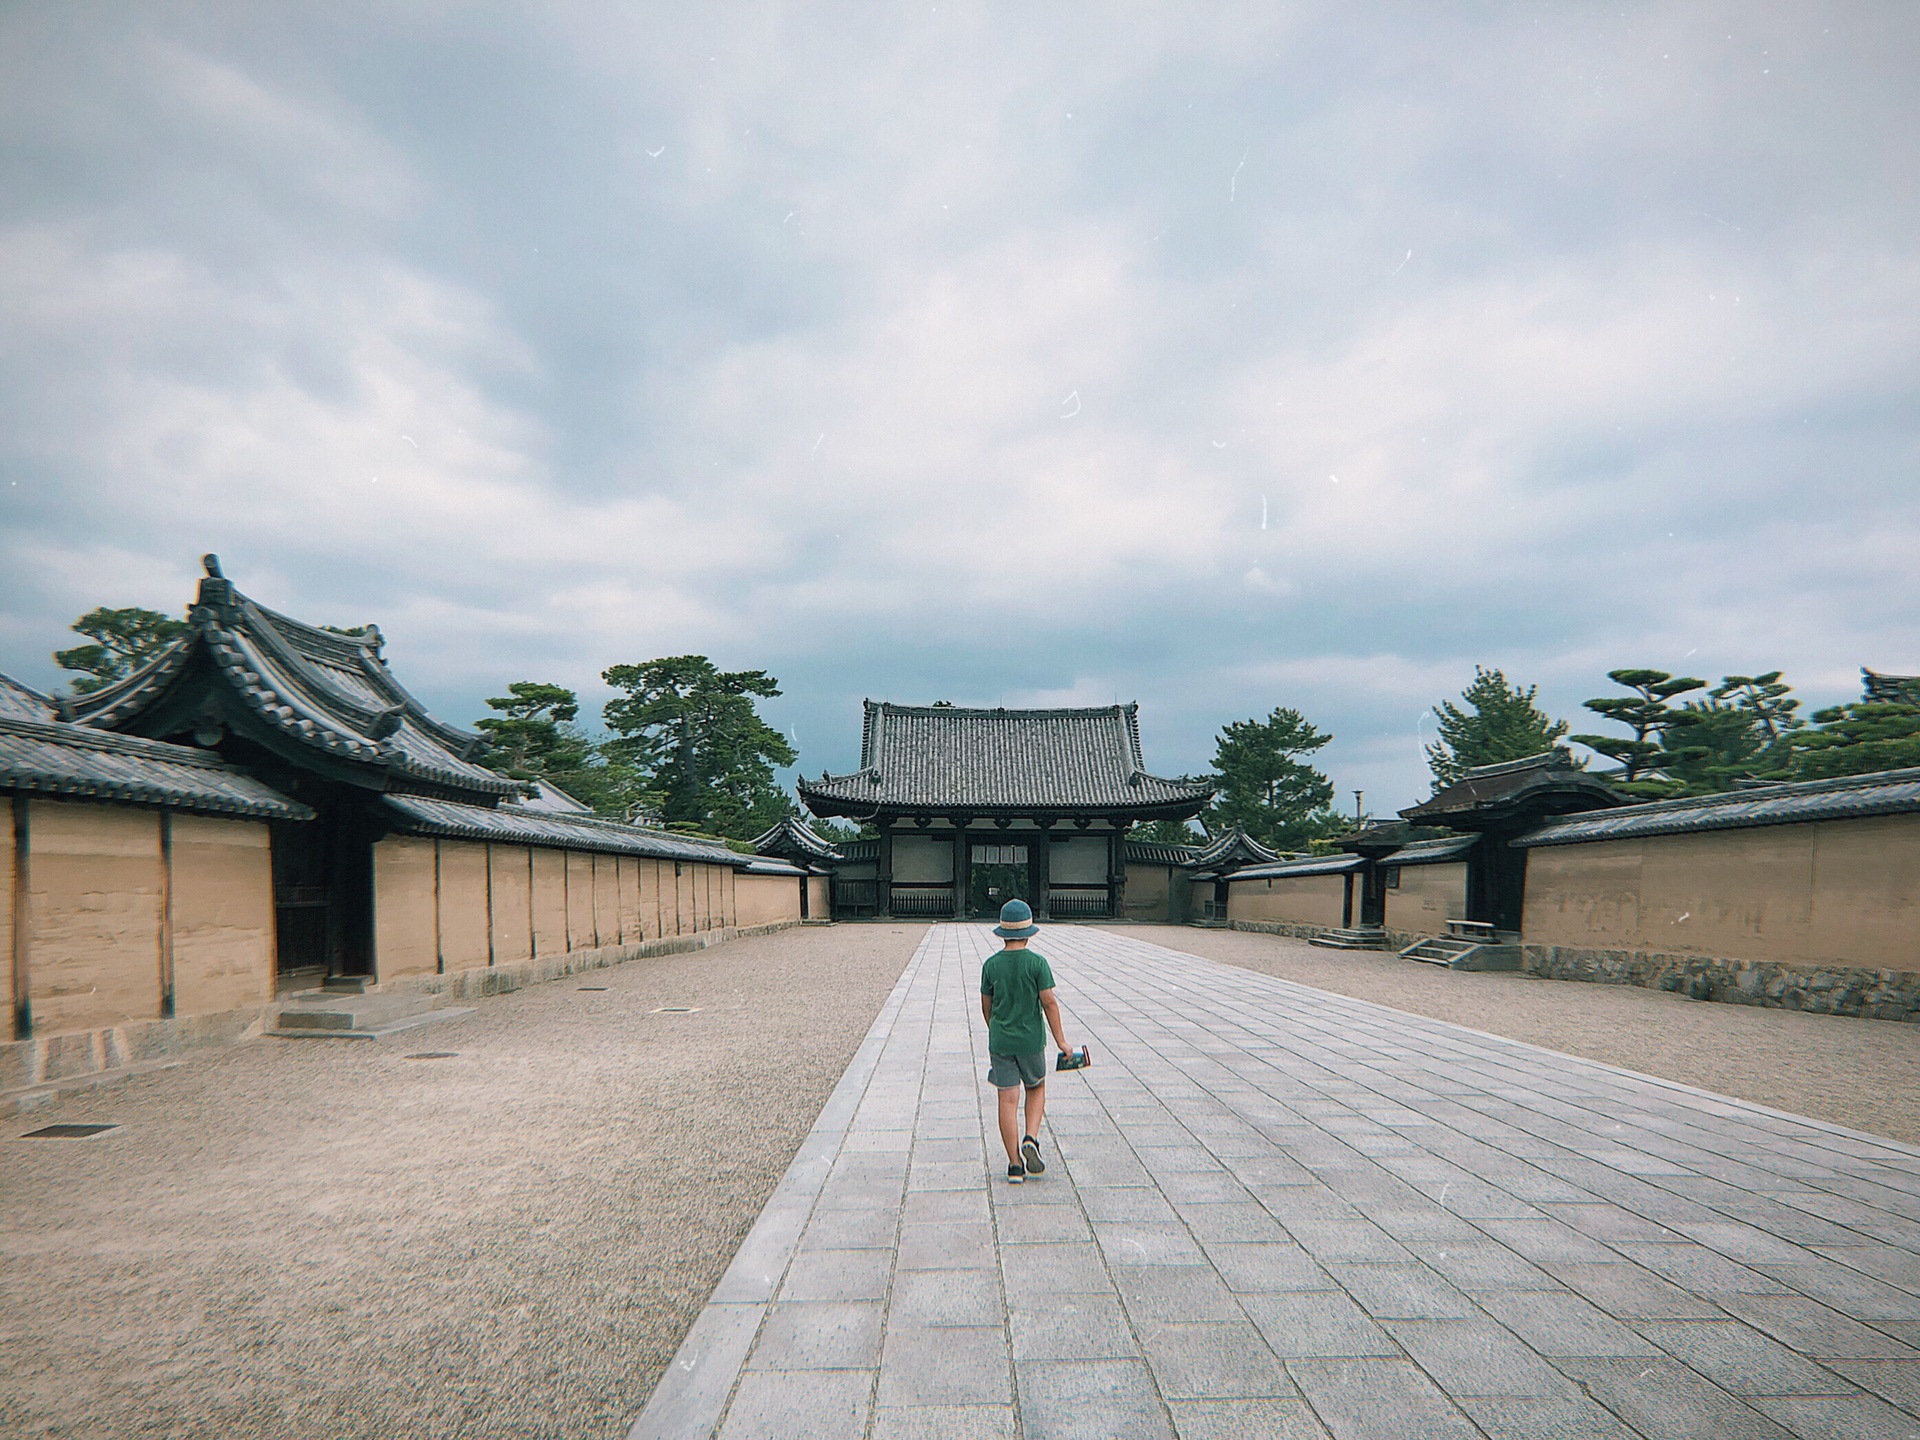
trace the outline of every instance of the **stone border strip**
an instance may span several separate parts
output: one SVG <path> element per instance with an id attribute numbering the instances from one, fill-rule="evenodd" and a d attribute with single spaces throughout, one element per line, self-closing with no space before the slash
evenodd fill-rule
<path id="1" fill-rule="evenodd" d="M 816 1121 L 628 1433 L 627 1440 L 696 1440 L 713 1435 L 823 1186 L 834 1165 L 907 996 L 931 948 L 933 929 L 929 927 Z"/>

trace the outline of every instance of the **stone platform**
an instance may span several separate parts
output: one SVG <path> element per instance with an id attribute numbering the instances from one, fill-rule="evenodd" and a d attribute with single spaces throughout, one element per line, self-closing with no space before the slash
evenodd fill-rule
<path id="1" fill-rule="evenodd" d="M 979 963 L 995 944 L 983 926 L 934 926 L 630 1435 L 651 1437 L 1324 1437 L 1920 1437 L 1920 1150 L 1181 954 L 1111 932 L 1061 927 L 1043 933 L 1075 1043 L 1092 1043 L 1097 1067 L 1050 1083 L 1047 1175 L 1009 1187 L 994 1125 L 976 992 Z"/>

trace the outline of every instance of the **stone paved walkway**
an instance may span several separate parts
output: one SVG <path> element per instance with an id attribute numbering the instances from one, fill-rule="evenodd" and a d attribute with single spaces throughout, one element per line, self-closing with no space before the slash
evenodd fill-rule
<path id="1" fill-rule="evenodd" d="M 933 926 L 805 1145 L 631 1432 L 631 1440 L 697 1437 L 1172 1437 L 1717 1437 L 1920 1437 L 1920 1151 L 1148 945 L 1120 932 L 1061 927 L 1043 933 L 1074 1040 L 1093 1044 L 1097 1068 L 1050 1083 L 1047 1174 L 1016 1188 L 1004 1182 L 976 996 L 979 964 L 995 943 L 983 926 Z"/>

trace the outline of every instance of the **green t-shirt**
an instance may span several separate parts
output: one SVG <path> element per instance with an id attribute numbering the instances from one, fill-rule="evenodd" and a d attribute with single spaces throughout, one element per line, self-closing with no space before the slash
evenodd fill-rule
<path id="1" fill-rule="evenodd" d="M 1030 949 L 1014 950 L 1003 949 L 984 962 L 979 993 L 993 997 L 991 1018 L 988 1027 L 988 1050 L 994 1054 L 1028 1055 L 1046 1050 L 1046 1027 L 1038 999 L 1040 992 L 1054 988 L 1054 979 L 1046 957 Z"/>

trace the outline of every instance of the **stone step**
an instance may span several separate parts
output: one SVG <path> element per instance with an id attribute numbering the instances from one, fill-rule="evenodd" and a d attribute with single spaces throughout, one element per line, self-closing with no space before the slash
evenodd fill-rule
<path id="1" fill-rule="evenodd" d="M 275 1023 L 267 1033 L 285 1038 L 373 1038 L 471 1012 L 471 1007 L 437 1008 L 434 996 L 420 993 L 371 991 L 360 993 L 319 990 L 303 992 L 279 1008 Z"/>
<path id="2" fill-rule="evenodd" d="M 1331 929 L 1311 937 L 1309 943 L 1316 947 L 1349 950 L 1383 950 L 1389 947 L 1384 930 L 1379 927 L 1367 926 Z"/>
<path id="3" fill-rule="evenodd" d="M 1402 958 L 1452 968 L 1458 960 L 1479 948 L 1479 942 L 1467 940 L 1452 936 L 1426 938 L 1398 952 Z"/>

